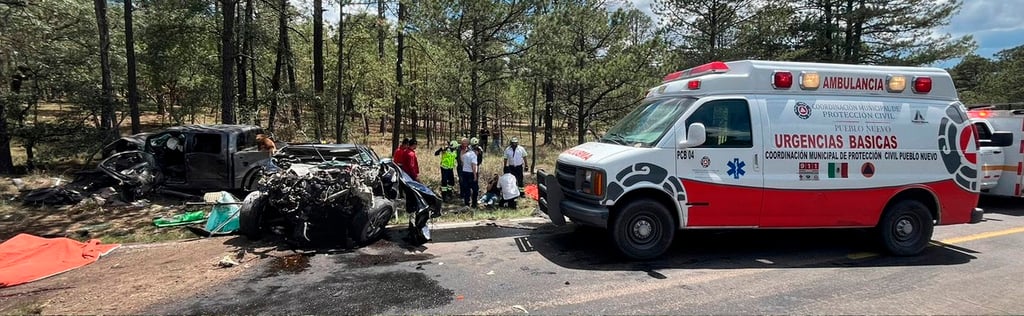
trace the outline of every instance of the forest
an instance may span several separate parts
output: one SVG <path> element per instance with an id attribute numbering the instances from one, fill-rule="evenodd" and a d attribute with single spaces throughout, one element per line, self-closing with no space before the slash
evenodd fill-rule
<path id="1" fill-rule="evenodd" d="M 0 77 L 7 83 L 0 87 L 0 174 L 81 160 L 88 161 L 106 143 L 120 136 L 180 124 L 256 124 L 283 141 L 374 142 L 395 147 L 402 137 L 418 137 L 430 145 L 461 136 L 475 136 L 481 129 L 516 131 L 542 145 L 565 147 L 591 139 L 639 103 L 644 93 L 667 73 L 717 60 L 761 59 L 861 64 L 925 66 L 961 57 L 961 61 L 950 69 L 965 104 L 1022 101 L 1024 90 L 1016 85 L 1024 74 L 1024 47 L 1009 49 L 989 58 L 973 54 L 977 46 L 971 36 L 956 37 L 939 31 L 959 9 L 962 1 L 902 0 L 656 0 L 647 8 L 638 8 L 629 1 L 597 0 L 363 0 L 0 0 Z"/>

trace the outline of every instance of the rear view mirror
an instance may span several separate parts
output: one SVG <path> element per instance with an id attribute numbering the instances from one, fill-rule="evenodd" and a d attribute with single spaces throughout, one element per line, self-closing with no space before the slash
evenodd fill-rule
<path id="1" fill-rule="evenodd" d="M 703 123 L 691 123 L 687 129 L 686 138 L 678 142 L 678 147 L 682 148 L 686 148 L 695 147 L 702 145 L 706 140 L 706 129 Z"/>
<path id="2" fill-rule="evenodd" d="M 986 147 L 1005 147 L 1010 146 L 1013 142 L 1013 132 L 993 132 L 989 140 L 982 140 L 979 142 L 981 146 Z"/>

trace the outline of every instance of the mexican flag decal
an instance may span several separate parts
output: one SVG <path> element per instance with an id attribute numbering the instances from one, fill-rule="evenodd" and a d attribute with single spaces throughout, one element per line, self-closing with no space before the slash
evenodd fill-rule
<path id="1" fill-rule="evenodd" d="M 828 163 L 828 178 L 848 178 L 848 163 Z"/>

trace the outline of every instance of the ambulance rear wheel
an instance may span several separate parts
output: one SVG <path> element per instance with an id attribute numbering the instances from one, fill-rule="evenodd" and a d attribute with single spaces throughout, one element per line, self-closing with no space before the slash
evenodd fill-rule
<path id="1" fill-rule="evenodd" d="M 909 256 L 916 255 L 923 251 L 930 241 L 933 233 L 933 220 L 929 209 L 921 202 L 914 200 L 902 200 L 891 205 L 887 208 L 879 225 L 878 230 L 882 244 L 888 252 L 898 256 Z"/>
<path id="2" fill-rule="evenodd" d="M 675 230 L 672 217 L 665 206 L 655 201 L 649 200 L 638 200 L 627 204 L 613 220 L 611 232 L 611 236 L 619 251 L 624 255 L 630 258 L 640 260 L 647 260 L 657 258 L 666 252 L 673 241 Z"/>

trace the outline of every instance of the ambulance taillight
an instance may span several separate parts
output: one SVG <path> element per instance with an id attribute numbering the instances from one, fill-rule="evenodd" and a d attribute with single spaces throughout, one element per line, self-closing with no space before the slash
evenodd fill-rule
<path id="1" fill-rule="evenodd" d="M 793 81 L 793 76 L 791 72 L 785 71 L 776 71 L 773 75 L 773 87 L 777 89 L 788 89 L 792 87 Z"/>
<path id="2" fill-rule="evenodd" d="M 916 93 L 922 94 L 926 94 L 930 92 L 932 88 L 932 81 L 930 77 L 915 77 L 913 81 L 913 86 L 915 94 Z"/>

